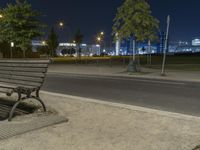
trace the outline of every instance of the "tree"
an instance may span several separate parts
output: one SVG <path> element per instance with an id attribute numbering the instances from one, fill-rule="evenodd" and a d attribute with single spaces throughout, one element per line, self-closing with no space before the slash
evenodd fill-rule
<path id="1" fill-rule="evenodd" d="M 116 16 L 114 19 L 113 31 L 113 35 L 117 35 L 117 38 L 124 39 L 129 39 L 127 38 L 133 37 L 135 42 L 149 40 L 151 40 L 156 37 L 158 28 L 159 28 L 159 21 L 151 15 L 151 12 L 150 7 L 146 0 L 125 0 L 123 4 L 118 8 Z M 129 64 L 128 71 L 137 71 L 135 60 L 135 54 L 133 51 L 133 60 L 132 58 Z M 132 44 L 134 45 L 133 49 L 137 48 L 136 47 L 136 44 Z"/>
<path id="2" fill-rule="evenodd" d="M 41 31 L 44 26 L 38 19 L 38 17 L 42 15 L 37 11 L 33 10 L 31 4 L 29 3 L 25 0 L 16 0 L 16 4 L 8 4 L 6 8 L 0 10 L 0 12 L 3 16 L 3 17 L 0 22 L 0 39 L 9 43 L 14 42 L 16 47 L 19 47 L 23 52 L 23 57 L 25 57 L 25 53 L 28 48 L 30 48 L 31 43 L 32 39 L 33 39 L 42 35 L 44 33 Z"/>
<path id="3" fill-rule="evenodd" d="M 5 58 L 9 58 L 10 56 L 10 44 L 8 42 L 4 41 L 0 41 L 0 51 L 2 54 L 4 59 Z"/>
<path id="4" fill-rule="evenodd" d="M 49 47 L 46 45 L 42 45 L 44 46 L 41 46 L 37 48 L 37 52 L 41 55 L 49 55 Z"/>
<path id="5" fill-rule="evenodd" d="M 54 57 L 58 54 L 56 54 L 56 49 L 58 46 L 59 45 L 57 33 L 56 35 L 54 28 L 52 27 L 49 36 L 48 34 L 47 44 L 50 51 L 50 55 L 53 57 Z"/>
<path id="6" fill-rule="evenodd" d="M 74 39 L 77 45 L 77 54 L 80 60 L 81 54 L 81 47 L 80 46 L 83 41 L 84 36 L 83 35 L 80 30 L 81 29 L 78 29 L 75 34 L 75 35 Z"/>

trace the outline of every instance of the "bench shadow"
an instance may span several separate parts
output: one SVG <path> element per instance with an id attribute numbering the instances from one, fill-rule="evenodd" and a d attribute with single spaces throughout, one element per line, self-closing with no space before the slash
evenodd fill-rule
<path id="1" fill-rule="evenodd" d="M 16 101 L 13 100 L 9 98 L 4 98 L 0 97 L 0 121 L 4 121 L 4 120 L 8 119 L 9 113 Z M 13 118 L 17 116 L 29 114 L 34 113 L 37 109 L 38 111 L 39 107 L 34 105 L 23 102 L 19 104 L 13 116 Z"/>

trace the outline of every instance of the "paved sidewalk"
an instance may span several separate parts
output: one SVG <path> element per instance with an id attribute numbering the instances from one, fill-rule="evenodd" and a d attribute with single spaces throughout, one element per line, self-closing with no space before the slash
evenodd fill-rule
<path id="1" fill-rule="evenodd" d="M 77 97 L 58 94 L 45 92 L 42 92 L 42 96 L 48 106 L 57 110 L 60 115 L 66 116 L 69 120 L 69 122 L 45 128 L 17 136 L 6 140 L 0 141 L 0 150 L 192 150 L 196 145 L 200 144 L 200 118 L 196 117 L 161 111 L 126 105 L 121 104 L 117 104 L 95 100 Z"/>
<path id="2" fill-rule="evenodd" d="M 184 81 L 200 82 L 200 72 L 198 71 L 185 71 L 167 70 L 166 72 L 166 76 L 161 76 L 160 74 L 160 70 L 156 69 L 141 68 L 141 73 L 128 73 L 126 68 L 122 66 L 112 66 L 114 67 L 105 66 L 85 65 L 76 65 L 58 64 L 51 64 L 48 71 L 50 73 L 66 73 L 75 74 L 94 75 L 114 76 L 127 77 L 138 77 L 142 78 L 159 79 L 169 80 Z"/>

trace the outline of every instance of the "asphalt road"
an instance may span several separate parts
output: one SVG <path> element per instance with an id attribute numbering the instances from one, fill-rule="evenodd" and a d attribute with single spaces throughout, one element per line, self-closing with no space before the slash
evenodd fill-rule
<path id="1" fill-rule="evenodd" d="M 162 110 L 192 115 L 196 116 L 200 116 L 200 84 L 196 83 L 188 82 L 179 82 L 171 81 L 136 78 L 112 77 L 94 76 L 90 76 L 66 74 L 54 74 L 50 73 L 52 74 L 48 74 L 44 85 L 42 90 L 59 93 L 90 98 L 100 99 L 101 100 L 134 105 L 140 106 Z"/>

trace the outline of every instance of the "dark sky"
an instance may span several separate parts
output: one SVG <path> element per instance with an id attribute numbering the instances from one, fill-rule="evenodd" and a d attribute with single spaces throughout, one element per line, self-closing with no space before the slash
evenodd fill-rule
<path id="1" fill-rule="evenodd" d="M 38 10 L 47 16 L 43 17 L 43 19 L 47 24 L 56 26 L 56 24 L 59 20 L 63 20 L 65 22 L 65 26 L 63 30 L 59 31 L 60 40 L 64 41 L 65 40 L 71 38 L 76 30 L 77 30 L 79 27 L 85 36 L 84 41 L 89 43 L 93 42 L 97 33 L 102 30 L 106 32 L 107 39 L 109 39 L 113 22 L 112 21 L 115 15 L 117 7 L 118 7 L 122 4 L 123 0 L 29 0 L 32 4 L 33 8 Z M 166 30 L 166 18 L 169 13 L 171 16 L 171 24 L 170 33 L 171 40 L 186 40 L 190 41 L 194 37 L 200 37 L 200 10 L 199 8 L 200 4 L 200 0 L 192 0 L 188 1 L 184 0 L 149 0 L 152 10 L 153 15 L 159 19 L 161 23 L 161 30 Z M 11 2 L 14 0 L 0 0 L 0 7 L 4 7 L 7 2 Z"/>

